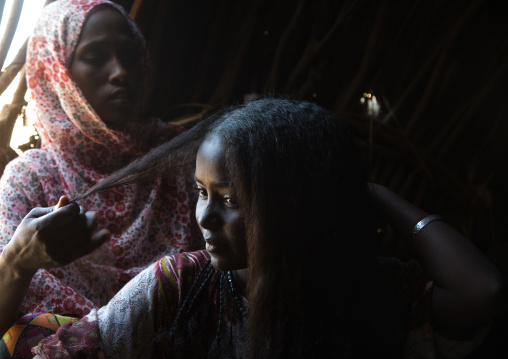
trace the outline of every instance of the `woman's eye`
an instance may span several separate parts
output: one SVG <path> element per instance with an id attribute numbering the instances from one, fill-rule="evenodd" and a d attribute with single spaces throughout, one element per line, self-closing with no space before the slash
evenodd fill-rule
<path id="1" fill-rule="evenodd" d="M 225 198 L 224 196 L 224 202 L 225 202 L 227 206 L 234 208 L 238 207 L 238 200 L 234 197 L 230 196 L 226 196 Z"/>
<path id="2" fill-rule="evenodd" d="M 82 58 L 83 61 L 91 65 L 100 65 L 104 60 L 103 56 L 97 55 L 87 55 Z"/>
<path id="3" fill-rule="evenodd" d="M 197 192 L 198 190 L 199 197 L 204 198 L 206 198 L 208 194 L 207 193 L 206 189 L 203 188 L 198 186 L 199 187 L 196 187 Z"/>

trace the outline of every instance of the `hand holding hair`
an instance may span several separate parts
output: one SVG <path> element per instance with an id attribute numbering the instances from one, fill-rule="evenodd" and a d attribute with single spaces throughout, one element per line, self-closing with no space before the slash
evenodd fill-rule
<path id="1" fill-rule="evenodd" d="M 56 206 L 45 208 L 36 208 L 30 211 L 17 228 L 11 240 L 0 255 L 0 307 L 2 311 L 0 318 L 0 333 L 3 334 L 17 318 L 20 305 L 31 281 L 38 269 L 63 266 L 91 252 L 105 242 L 111 236 L 108 230 L 95 231 L 97 224 L 97 213 L 85 210 L 74 203 L 70 203 L 66 196 L 62 196 Z"/>
<path id="2" fill-rule="evenodd" d="M 97 224 L 97 216 L 96 212 L 86 210 L 73 203 L 69 203 L 67 196 L 62 196 L 56 206 L 45 208 L 36 208 L 30 211 L 15 232 L 12 239 L 5 248 L 2 256 L 19 275 L 33 276 L 39 268 L 52 268 L 66 265 L 81 257 L 90 253 L 104 243 L 111 236 L 108 230 L 95 231 Z"/>

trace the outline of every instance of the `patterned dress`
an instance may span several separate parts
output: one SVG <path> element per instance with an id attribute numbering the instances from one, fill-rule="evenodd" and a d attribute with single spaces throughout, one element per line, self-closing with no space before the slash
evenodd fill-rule
<path id="1" fill-rule="evenodd" d="M 209 255 L 205 250 L 166 257 L 143 272 L 118 293 L 106 307 L 94 311 L 77 322 L 63 325 L 54 336 L 45 339 L 31 351 L 45 358 L 70 358 L 75 357 L 94 358 L 241 358 L 245 356 L 246 311 L 247 301 L 238 295 L 228 273 L 216 271 L 210 264 Z M 400 310 L 397 322 L 407 323 L 402 334 L 405 344 L 403 351 L 404 358 L 435 358 L 435 343 L 430 318 L 432 283 L 427 280 L 417 262 L 412 261 L 407 264 L 393 259 L 383 260 L 380 267 L 392 281 Z"/>
<path id="2" fill-rule="evenodd" d="M 147 64 L 147 52 L 142 37 L 133 21 L 119 5 L 102 0 L 61 0 L 45 7 L 28 44 L 26 69 L 28 85 L 32 95 L 37 127 L 42 143 L 42 148 L 28 151 L 8 165 L 0 181 L 0 252 L 6 246 L 23 217 L 34 207 L 45 207 L 55 205 L 61 195 L 66 195 L 72 199 L 109 174 L 155 146 L 179 134 L 184 129 L 155 119 L 128 124 L 123 131 L 111 130 L 100 120 L 70 76 L 68 68 L 84 21 L 89 11 L 98 5 L 107 4 L 118 10 L 128 22 L 143 54 L 143 64 Z M 43 312 L 80 317 L 104 305 L 129 281 L 149 265 L 166 255 L 203 248 L 201 236 L 193 218 L 194 194 L 190 183 L 181 175 L 176 180 L 126 186 L 90 196 L 79 204 L 87 209 L 100 211 L 99 228 L 108 228 L 112 234 L 111 239 L 95 252 L 65 267 L 38 271 L 34 277 L 20 309 L 22 313 Z"/>
<path id="3" fill-rule="evenodd" d="M 107 306 L 92 312 L 77 322 L 63 325 L 53 337 L 46 338 L 39 346 L 33 349 L 33 353 L 50 358 L 72 358 L 77 356 L 91 358 L 195 358 L 199 357 L 222 358 L 245 358 L 245 344 L 246 322 L 245 300 L 236 292 L 229 272 L 220 272 L 211 267 L 209 255 L 205 250 L 166 257 L 145 270 L 120 291 Z"/>

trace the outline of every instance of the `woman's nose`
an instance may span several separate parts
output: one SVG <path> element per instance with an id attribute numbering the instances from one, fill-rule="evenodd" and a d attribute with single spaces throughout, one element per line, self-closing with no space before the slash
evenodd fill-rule
<path id="1" fill-rule="evenodd" d="M 212 230 L 220 228 L 222 222 L 220 214 L 213 204 L 207 201 L 198 201 L 197 208 L 196 207 L 197 219 L 198 223 L 201 227 L 205 229 Z"/>
<path id="2" fill-rule="evenodd" d="M 126 83 L 128 78 L 128 72 L 126 68 L 118 57 L 113 57 L 111 61 L 111 64 L 109 76 L 109 82 L 120 85 Z"/>

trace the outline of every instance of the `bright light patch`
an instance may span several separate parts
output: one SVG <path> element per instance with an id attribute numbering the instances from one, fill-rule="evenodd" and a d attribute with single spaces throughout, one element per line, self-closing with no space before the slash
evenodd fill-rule
<path id="1" fill-rule="evenodd" d="M 31 33 L 44 4 L 46 0 L 24 0 L 23 6 L 19 22 L 4 64 L 4 68 L 8 66 L 13 60 L 20 48 Z M 22 152 L 16 148 L 20 145 L 28 142 L 31 135 L 35 134 L 33 127 L 33 117 L 27 114 L 29 120 L 26 127 L 24 126 L 21 118 L 18 119 L 15 125 L 11 140 L 11 147 L 18 153 Z M 0 97 L 0 109 L 3 105 L 11 103 L 15 91 L 19 83 L 19 74 Z M 13 4 L 16 0 L 6 0 L 2 18 L 0 25 L 0 38 L 3 38 Z"/>

